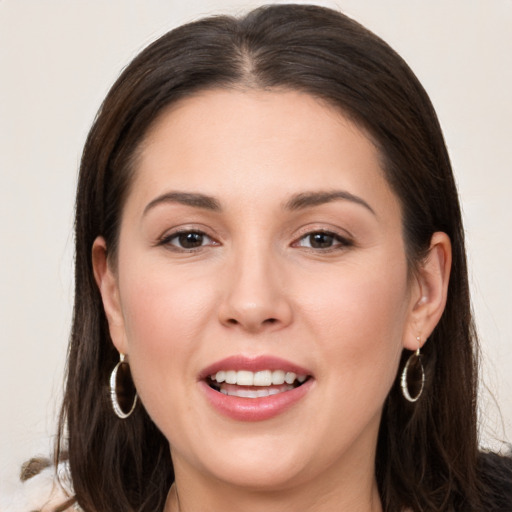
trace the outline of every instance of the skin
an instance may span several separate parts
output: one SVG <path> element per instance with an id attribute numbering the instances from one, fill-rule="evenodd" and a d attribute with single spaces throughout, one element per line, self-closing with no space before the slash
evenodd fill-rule
<path id="1" fill-rule="evenodd" d="M 134 181 L 123 211 L 116 262 L 107 259 L 107 246 L 100 236 L 93 246 L 93 263 L 115 347 L 127 356 L 142 404 L 170 442 L 176 477 L 165 511 L 178 510 L 177 488 L 181 511 L 381 511 L 374 473 L 375 448 L 383 404 L 396 375 L 402 349 L 415 350 L 427 338 L 441 316 L 445 304 L 450 262 L 450 243 L 445 233 L 434 234 L 429 255 L 414 273 L 407 267 L 399 201 L 382 175 L 376 148 L 361 130 L 333 108 L 312 97 L 297 92 L 212 90 L 181 101 L 162 114 L 146 136 L 140 151 Z M 265 421 L 245 422 L 225 417 L 208 403 L 197 380 L 200 372 L 209 365 L 230 355 L 273 355 L 307 368 L 315 380 L 306 395 L 287 411 Z M 207 195 L 218 203 L 215 211 L 210 204 L 193 205 L 174 200 L 162 200 L 162 195 L 178 192 Z M 342 191 L 345 197 L 308 204 L 297 205 L 297 194 Z M 182 249 L 175 230 L 205 233 L 194 249 Z M 310 236 L 321 231 L 330 235 Z"/>

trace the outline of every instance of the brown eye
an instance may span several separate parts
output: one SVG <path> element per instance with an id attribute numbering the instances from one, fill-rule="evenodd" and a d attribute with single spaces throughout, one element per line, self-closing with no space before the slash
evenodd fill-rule
<path id="1" fill-rule="evenodd" d="M 337 248 L 345 247 L 351 245 L 349 241 L 332 232 L 327 232 L 319 231 L 317 232 L 312 232 L 302 237 L 297 244 L 300 247 L 304 247 L 317 250 Z"/>
<path id="2" fill-rule="evenodd" d="M 212 244 L 212 239 L 205 234 L 201 232 L 195 231 L 188 231 L 184 232 L 176 233 L 168 237 L 164 242 L 164 243 L 168 244 L 177 248 L 190 250 L 191 249 L 195 249 L 203 246 Z"/>
<path id="3" fill-rule="evenodd" d="M 308 236 L 309 242 L 310 247 L 320 249 L 332 247 L 335 240 L 335 238 L 332 234 L 324 233 L 315 233 Z"/>

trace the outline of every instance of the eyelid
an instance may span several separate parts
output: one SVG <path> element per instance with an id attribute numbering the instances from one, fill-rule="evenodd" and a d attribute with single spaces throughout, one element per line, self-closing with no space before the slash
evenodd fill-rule
<path id="1" fill-rule="evenodd" d="M 168 230 L 161 236 L 157 240 L 155 244 L 157 246 L 164 246 L 170 250 L 174 250 L 178 252 L 192 252 L 197 251 L 206 247 L 217 246 L 222 245 L 214 237 L 207 233 L 206 229 L 190 226 L 180 227 Z M 192 233 L 199 234 L 209 239 L 210 242 L 193 248 L 180 247 L 170 242 L 183 234 Z"/>
<path id="2" fill-rule="evenodd" d="M 347 232 L 343 230 L 343 234 L 341 233 L 339 228 L 320 226 L 317 227 L 309 225 L 300 229 L 291 245 L 294 247 L 298 247 L 316 252 L 326 252 L 345 249 L 346 248 L 355 245 L 353 237 Z M 337 244 L 327 248 L 316 248 L 299 245 L 306 237 L 319 233 L 331 236 L 338 242 Z"/>

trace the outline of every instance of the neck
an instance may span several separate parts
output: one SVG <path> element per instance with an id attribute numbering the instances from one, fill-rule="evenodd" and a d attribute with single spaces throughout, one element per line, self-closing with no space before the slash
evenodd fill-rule
<path id="1" fill-rule="evenodd" d="M 230 478 L 220 478 L 224 468 L 218 466 L 216 472 L 190 462 L 191 458 L 182 456 L 179 452 L 171 450 L 176 480 L 168 496 L 165 512 L 224 512 L 228 510 L 242 510 L 246 512 L 333 512 L 383 512 L 375 475 L 375 459 L 379 418 L 352 442 L 342 456 L 337 456 L 325 444 L 308 464 L 296 456 L 295 465 L 287 461 L 282 472 L 274 472 L 271 459 L 266 474 L 262 470 L 261 464 L 253 467 L 257 474 L 251 479 L 242 464 L 240 473 L 227 468 L 223 473 Z"/>
<path id="2" fill-rule="evenodd" d="M 297 486 L 292 488 L 269 491 L 253 490 L 245 488 L 241 488 L 220 482 L 207 482 L 203 479 L 191 481 L 186 478 L 181 478 L 177 474 L 177 479 L 170 489 L 164 512 L 223 512 L 227 510 L 244 510 L 244 512 L 295 512 L 299 510 L 303 512 L 330 512 L 334 510 L 338 512 L 382 512 L 382 507 L 375 478 L 370 478 L 365 481 L 364 476 L 356 471 L 354 477 L 348 479 L 340 478 L 333 487 L 328 481 L 322 481 L 314 490 L 311 485 Z"/>

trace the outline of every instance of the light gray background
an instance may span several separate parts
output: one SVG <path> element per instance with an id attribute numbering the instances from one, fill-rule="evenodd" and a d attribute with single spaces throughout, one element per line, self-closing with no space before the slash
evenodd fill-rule
<path id="1" fill-rule="evenodd" d="M 203 15 L 221 12 L 243 12 L 261 2 L 226 0 L 88 0 L 0 0 L 0 417 L 0 497 L 9 491 L 22 461 L 37 453 L 49 453 L 62 386 L 63 370 L 72 306 L 72 220 L 75 182 L 82 144 L 99 104 L 121 69 L 138 51 L 168 29 Z M 512 252 L 512 129 L 512 0 L 340 0 L 336 2 L 311 2 L 341 9 L 387 40 L 409 63 L 430 94 L 444 129 L 462 198 L 467 234 L 474 305 L 485 358 L 481 402 L 482 444 L 499 446 L 495 439 L 512 439 L 512 348 L 511 344 L 512 282 L 511 258 Z M 501 407 L 501 417 L 493 397 Z"/>

